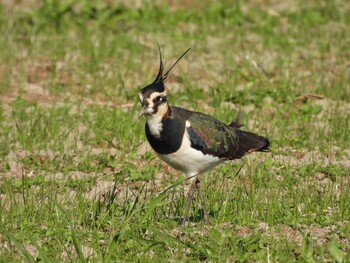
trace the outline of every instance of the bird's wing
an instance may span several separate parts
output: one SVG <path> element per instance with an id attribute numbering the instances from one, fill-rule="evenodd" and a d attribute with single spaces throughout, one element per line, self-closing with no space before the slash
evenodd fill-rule
<path id="1" fill-rule="evenodd" d="M 229 125 L 225 124 L 213 117 L 199 112 L 195 112 L 176 107 L 171 107 L 172 111 L 172 118 L 180 118 L 184 125 L 187 120 L 190 125 L 186 124 L 186 128 L 192 147 L 200 151 L 204 154 L 208 154 L 226 160 L 238 159 L 249 153 L 256 151 L 269 151 L 270 143 L 269 139 L 265 137 L 251 132 L 243 131 L 239 129 L 242 126 L 240 122 L 240 114 L 237 119 Z"/>
<path id="2" fill-rule="evenodd" d="M 226 125 L 220 121 L 211 116 L 195 112 L 191 115 L 188 120 L 190 126 L 186 128 L 190 138 L 192 147 L 203 152 L 205 154 L 209 154 L 218 157 L 222 159 L 229 159 L 240 158 L 238 151 L 239 144 L 238 142 L 239 138 L 237 133 L 235 129 Z"/>

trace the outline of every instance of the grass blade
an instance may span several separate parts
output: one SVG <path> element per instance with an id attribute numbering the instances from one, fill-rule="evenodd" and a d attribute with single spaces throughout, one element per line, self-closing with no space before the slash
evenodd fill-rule
<path id="1" fill-rule="evenodd" d="M 36 262 L 32 255 L 30 254 L 26 248 L 22 245 L 20 241 L 19 241 L 12 235 L 7 231 L 5 229 L 4 232 L 8 239 L 15 244 L 15 245 L 25 258 L 31 263 L 35 263 Z"/>
<path id="2" fill-rule="evenodd" d="M 79 261 L 82 262 L 86 263 L 87 262 L 81 250 L 81 247 L 77 239 L 75 233 L 73 225 L 71 228 L 71 235 L 73 244 L 78 256 Z"/>
<path id="3" fill-rule="evenodd" d="M 332 239 L 329 244 L 328 247 L 328 249 L 330 253 L 333 258 L 337 263 L 341 263 L 344 262 L 344 254 L 342 250 L 338 248 L 337 244 L 335 240 L 336 239 Z"/>

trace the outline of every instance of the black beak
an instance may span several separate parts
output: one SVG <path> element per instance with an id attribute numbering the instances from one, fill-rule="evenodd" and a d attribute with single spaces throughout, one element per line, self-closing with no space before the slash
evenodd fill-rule
<path id="1" fill-rule="evenodd" d="M 143 103 L 142 108 L 138 116 L 138 118 L 142 117 L 148 109 L 148 106 L 144 104 Z"/>

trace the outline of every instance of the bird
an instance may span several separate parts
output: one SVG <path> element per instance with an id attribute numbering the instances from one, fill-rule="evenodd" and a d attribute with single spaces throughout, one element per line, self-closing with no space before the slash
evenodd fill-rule
<path id="1" fill-rule="evenodd" d="M 185 212 L 181 222 L 181 226 L 185 226 L 188 219 L 188 214 L 194 194 L 194 190 L 197 190 L 201 204 L 202 210 L 202 219 L 204 223 L 209 223 L 209 218 L 205 206 L 203 194 L 198 176 L 203 173 L 226 161 L 228 161 L 241 158 L 247 154 L 254 152 L 266 152 L 270 151 L 270 142 L 268 138 L 251 132 L 242 130 L 240 115 L 231 123 L 226 124 L 215 118 L 207 114 L 169 105 L 167 98 L 167 90 L 164 84 L 168 78 L 169 74 L 176 64 L 189 52 L 191 48 L 187 49 L 164 74 L 164 62 L 163 64 L 161 49 L 157 42 L 160 61 L 158 73 L 154 81 L 140 90 L 138 95 L 141 106 L 139 117 L 144 116 L 146 120 L 145 127 L 145 131 L 146 137 L 150 145 L 160 159 L 176 170 L 180 171 L 192 180 L 190 188 L 188 192 Z"/>

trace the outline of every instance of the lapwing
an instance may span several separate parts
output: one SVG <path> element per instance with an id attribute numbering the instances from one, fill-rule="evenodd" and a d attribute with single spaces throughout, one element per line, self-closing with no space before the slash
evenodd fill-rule
<path id="1" fill-rule="evenodd" d="M 245 155 L 255 151 L 264 152 L 269 152 L 270 143 L 269 138 L 246 131 L 240 130 L 241 126 L 239 118 L 227 125 L 212 116 L 202 113 L 188 110 L 180 107 L 170 106 L 167 100 L 167 90 L 164 86 L 170 72 L 177 63 L 188 53 L 190 49 L 186 50 L 164 74 L 164 66 L 161 51 L 158 44 L 158 48 L 160 59 L 160 64 L 158 73 L 154 81 L 140 90 L 138 95 L 142 107 L 139 117 L 145 116 L 146 120 L 145 131 L 148 142 L 159 157 L 173 168 L 184 173 L 187 177 L 191 177 L 192 183 L 187 198 L 185 213 L 182 222 L 182 227 L 186 224 L 188 213 L 193 197 L 195 188 L 197 189 L 202 208 L 204 222 L 208 222 L 208 216 L 206 210 L 203 196 L 200 185 L 200 181 L 197 176 L 226 161 L 242 158 Z"/>

